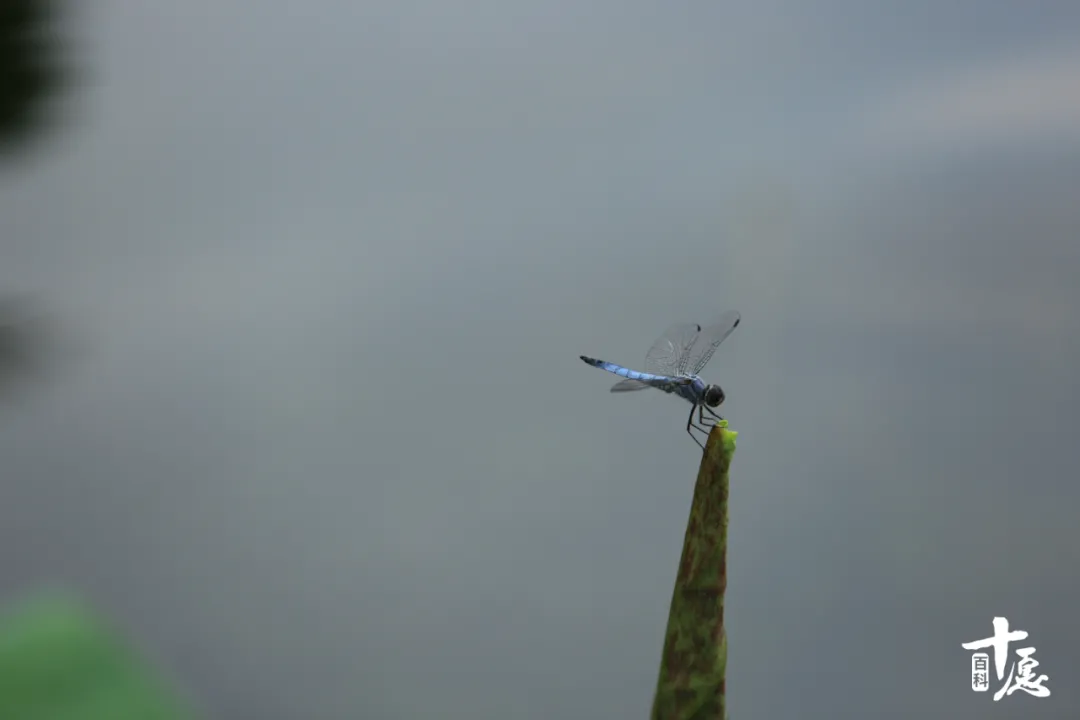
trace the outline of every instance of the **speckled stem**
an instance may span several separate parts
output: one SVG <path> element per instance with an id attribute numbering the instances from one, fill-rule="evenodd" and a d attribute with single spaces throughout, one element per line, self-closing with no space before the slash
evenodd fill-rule
<path id="1" fill-rule="evenodd" d="M 737 433 L 728 430 L 726 421 L 722 421 L 711 431 L 699 470 L 689 517 L 681 560 L 671 602 L 658 682 L 651 715 L 653 720 L 726 720 L 725 674 L 727 650 L 724 623 L 724 595 L 726 587 L 726 547 L 728 516 L 729 467 L 735 448 Z"/>

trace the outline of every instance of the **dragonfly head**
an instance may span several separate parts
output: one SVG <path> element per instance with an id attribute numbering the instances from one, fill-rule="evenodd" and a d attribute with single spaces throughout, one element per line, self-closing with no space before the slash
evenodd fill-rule
<path id="1" fill-rule="evenodd" d="M 712 407 L 716 407 L 723 403 L 725 398 L 725 394 L 718 384 L 707 385 L 704 391 L 704 401 L 707 406 Z"/>

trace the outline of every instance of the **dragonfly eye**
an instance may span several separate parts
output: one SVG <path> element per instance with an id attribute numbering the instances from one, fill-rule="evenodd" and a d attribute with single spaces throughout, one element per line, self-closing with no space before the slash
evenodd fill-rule
<path id="1" fill-rule="evenodd" d="M 705 401 L 708 406 L 715 407 L 721 404 L 725 400 L 725 395 L 719 386 L 711 385 L 706 389 L 705 396 Z"/>

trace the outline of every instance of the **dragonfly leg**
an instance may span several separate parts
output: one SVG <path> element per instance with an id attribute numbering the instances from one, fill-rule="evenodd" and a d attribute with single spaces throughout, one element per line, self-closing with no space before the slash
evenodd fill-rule
<path id="1" fill-rule="evenodd" d="M 723 420 L 722 416 L 721 416 L 713 410 L 706 406 L 702 406 L 704 410 L 714 417 L 717 420 Z"/>
<path id="2" fill-rule="evenodd" d="M 691 437 L 705 450 L 704 446 L 690 431 L 691 427 L 704 433 L 708 437 L 711 433 L 711 429 L 716 426 L 718 420 L 724 419 L 710 408 L 702 404 L 692 407 L 688 421 L 687 430 Z M 696 409 L 698 416 L 698 424 L 693 424 L 693 417 Z M 705 418 L 703 412 L 708 412 L 713 418 Z"/>
<path id="3" fill-rule="evenodd" d="M 703 443 L 695 436 L 691 430 L 691 428 L 708 433 L 705 429 L 693 424 L 694 413 L 698 408 L 697 404 L 691 408 L 686 429 L 692 438 L 702 449 L 704 451 L 705 447 Z"/>

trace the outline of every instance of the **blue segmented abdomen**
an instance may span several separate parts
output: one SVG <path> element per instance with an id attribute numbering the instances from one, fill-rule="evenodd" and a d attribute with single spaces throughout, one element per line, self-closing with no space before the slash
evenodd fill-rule
<path id="1" fill-rule="evenodd" d="M 679 380 L 673 377 L 640 372 L 609 362 L 585 356 L 580 356 L 583 361 L 591 366 L 599 368 L 628 379 L 636 380 L 653 386 L 674 385 L 679 384 Z"/>

